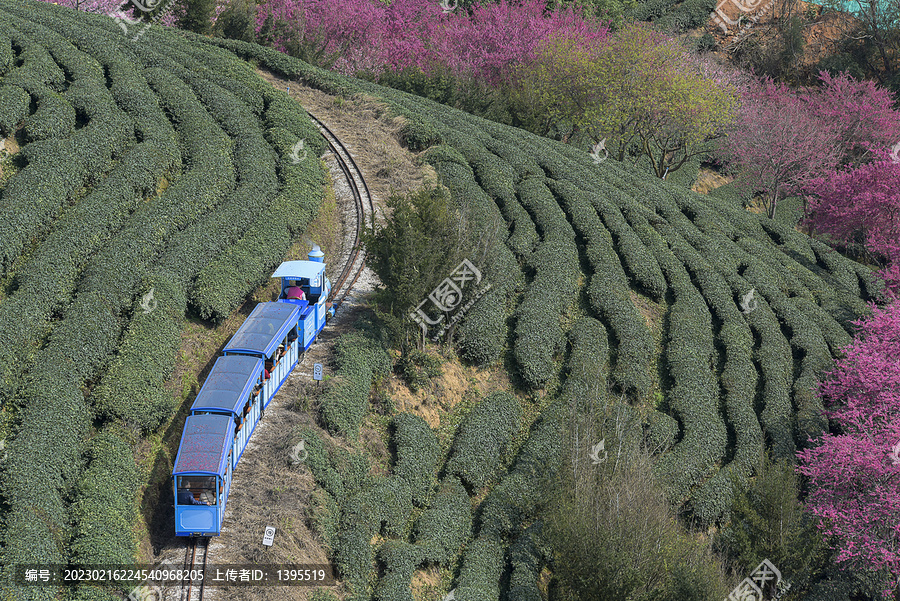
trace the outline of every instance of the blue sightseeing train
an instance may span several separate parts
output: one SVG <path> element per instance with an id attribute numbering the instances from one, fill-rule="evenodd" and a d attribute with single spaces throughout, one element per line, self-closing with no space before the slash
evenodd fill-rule
<path id="1" fill-rule="evenodd" d="M 175 536 L 216 536 L 220 534 L 233 473 L 250 437 L 266 408 L 300 359 L 301 355 L 313 342 L 325 324 L 331 285 L 325 274 L 324 253 L 317 246 L 309 253 L 307 261 L 288 261 L 281 264 L 271 277 L 282 280 L 278 302 L 260 302 L 224 348 L 198 394 L 186 420 L 172 475 L 175 500 Z"/>

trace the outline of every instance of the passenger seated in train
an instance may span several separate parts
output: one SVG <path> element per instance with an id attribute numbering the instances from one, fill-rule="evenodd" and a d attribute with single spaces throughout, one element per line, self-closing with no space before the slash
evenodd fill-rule
<path id="1" fill-rule="evenodd" d="M 292 286 L 285 289 L 285 298 L 288 299 L 305 300 L 305 294 L 303 290 L 300 286 Z"/>
<path id="2" fill-rule="evenodd" d="M 280 344 L 276 351 L 275 356 L 275 360 L 276 364 L 278 364 L 285 353 L 285 348 L 284 343 Z"/>
<path id="3" fill-rule="evenodd" d="M 215 491 L 216 481 L 215 477 L 192 476 L 188 477 L 184 476 L 179 476 L 177 485 L 178 487 L 178 504 L 201 505 L 216 505 L 216 496 Z"/>
<path id="4" fill-rule="evenodd" d="M 252 396 L 254 401 L 255 401 L 255 397 L 257 397 L 261 391 L 262 387 L 262 382 L 258 382 L 253 389 L 251 396 Z M 265 378 L 268 378 L 268 372 L 265 372 L 264 375 Z"/>
<path id="5" fill-rule="evenodd" d="M 289 332 L 287 338 L 288 349 L 289 348 L 290 348 L 294 341 L 298 338 L 298 334 L 297 333 L 296 328 L 292 328 Z"/>
<path id="6" fill-rule="evenodd" d="M 271 359 L 266 359 L 264 365 L 264 379 L 267 380 L 271 377 L 271 372 L 274 366 L 274 365 Z"/>
<path id="7" fill-rule="evenodd" d="M 180 505 L 209 505 L 196 499 L 195 499 L 191 492 L 187 489 L 179 489 L 178 492 L 177 503 Z"/>

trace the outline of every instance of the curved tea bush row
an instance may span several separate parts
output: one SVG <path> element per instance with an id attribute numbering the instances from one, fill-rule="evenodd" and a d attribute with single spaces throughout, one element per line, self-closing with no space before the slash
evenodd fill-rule
<path id="1" fill-rule="evenodd" d="M 463 555 L 462 564 L 455 591 L 455 599 L 462 601 L 498 601 L 500 594 L 500 579 L 504 566 L 504 551 L 502 542 L 493 534 L 482 534 L 468 545 Z"/>
<path id="2" fill-rule="evenodd" d="M 53 138 L 63 138 L 71 135 L 75 127 L 76 115 L 75 109 L 59 94 L 43 86 L 35 91 L 38 106 L 37 111 L 25 120 L 24 129 L 26 140 L 31 141 Z"/>
<path id="3" fill-rule="evenodd" d="M 4 85 L 0 79 L 0 135 L 7 137 L 11 136 L 19 123 L 27 117 L 30 108 L 31 98 L 30 94 L 20 87 L 11 85 Z"/>
<path id="4" fill-rule="evenodd" d="M 373 601 L 415 601 L 410 586 L 413 573 L 424 559 L 423 547 L 401 540 L 387 540 L 380 547 L 377 554 L 377 559 L 384 567 L 384 573 L 379 579 L 374 591 Z"/>
<path id="5" fill-rule="evenodd" d="M 557 401 L 541 415 L 532 427 L 531 433 L 520 450 L 510 470 L 491 491 L 482 504 L 479 521 L 481 533 L 504 538 L 516 533 L 522 524 L 537 517 L 546 500 L 546 496 L 562 462 L 562 444 L 564 427 L 563 412 L 566 408 L 565 403 Z"/>
<path id="6" fill-rule="evenodd" d="M 131 492 L 141 485 L 131 446 L 110 430 L 103 430 L 91 441 L 86 468 L 82 474 L 75 488 L 71 512 L 75 522 L 70 553 L 72 563 L 85 565 L 96 564 L 108 564 L 125 565 L 131 563 L 137 548 L 133 526 L 135 510 Z"/>
<path id="7" fill-rule="evenodd" d="M 321 163 L 315 159 L 323 149 L 324 140 L 304 115 L 306 127 L 302 132 L 287 129 L 295 119 L 295 112 L 303 110 L 280 92 L 267 96 L 266 121 L 267 127 L 266 138 L 279 157 L 278 166 L 279 178 L 285 183 L 277 196 L 261 211 L 255 215 L 244 235 L 233 245 L 202 269 L 191 289 L 188 300 L 202 318 L 219 321 L 227 317 L 254 287 L 267 280 L 273 269 L 284 256 L 293 238 L 303 231 L 316 214 L 323 197 L 323 181 L 324 173 Z M 302 137 L 311 156 L 296 166 L 290 159 L 291 147 Z"/>
<path id="8" fill-rule="evenodd" d="M 393 433 L 393 443 L 396 449 L 396 462 L 393 469 L 393 474 L 408 481 L 410 485 L 414 502 L 421 507 L 430 495 L 430 490 L 435 480 L 441 455 L 440 445 L 435 433 L 420 416 L 403 412 L 392 419 Z"/>
<path id="9" fill-rule="evenodd" d="M 476 489 L 483 487 L 494 479 L 500 470 L 502 453 L 518 430 L 522 415 L 522 409 L 517 398 L 506 391 L 498 391 L 487 396 L 476 405 L 462 421 L 455 436 L 452 450 L 444 468 L 445 473 L 459 476 L 464 483 Z"/>
<path id="10" fill-rule="evenodd" d="M 562 350 L 565 337 L 561 322 L 569 308 L 575 303 L 579 280 L 581 275 L 574 231 L 544 182 L 535 177 L 522 180 L 516 187 L 522 204 L 533 217 L 542 235 L 540 244 L 527 260 L 528 267 L 534 271 L 534 277 L 525 293 L 525 297 L 515 313 L 516 321 L 514 352 L 523 378 L 529 386 L 539 387 L 553 377 L 555 370 L 554 356 Z"/>
<path id="11" fill-rule="evenodd" d="M 563 398 L 568 400 L 569 405 L 574 407 L 579 411 L 588 411 L 591 406 L 590 400 L 604 400 L 607 390 L 607 381 L 609 370 L 609 347 L 607 330 L 599 321 L 591 317 L 583 316 L 575 322 L 568 334 L 571 346 L 571 350 L 566 367 L 566 377 L 563 387 Z"/>
<path id="12" fill-rule="evenodd" d="M 645 395 L 649 389 L 651 380 L 650 373 L 654 344 L 652 336 L 644 320 L 631 300 L 628 280 L 622 268 L 611 237 L 583 192 L 566 182 L 557 182 L 555 186 L 558 196 L 574 227 L 583 241 L 584 254 L 593 270 L 588 286 L 588 299 L 593 310 L 606 322 L 616 339 L 615 358 L 611 376 L 624 390 L 633 392 L 640 396 Z"/>
<path id="13" fill-rule="evenodd" d="M 71 193 L 90 179 L 108 170 L 110 161 L 134 141 L 133 130 L 125 113 L 118 108 L 105 86 L 105 80 L 82 80 L 73 81 L 64 97 L 73 107 L 89 116 L 90 120 L 86 126 L 78 130 L 69 138 L 43 140 L 24 146 L 22 152 L 29 164 L 15 175 L 3 191 L 0 208 L 0 270 L 5 271 L 26 245 L 56 214 Z"/>
<path id="14" fill-rule="evenodd" d="M 422 546 L 424 561 L 444 566 L 454 564 L 471 533 L 472 527 L 472 518 L 469 498 L 464 487 L 455 476 L 449 476 L 442 480 L 428 508 L 423 511 L 414 525 L 412 532 L 415 543 Z"/>
<path id="15" fill-rule="evenodd" d="M 691 489 L 713 475 L 717 469 L 717 463 L 726 453 L 726 427 L 718 411 L 719 387 L 713 370 L 715 354 L 710 312 L 702 296 L 692 283 L 682 263 L 676 259 L 661 264 L 675 296 L 674 303 L 670 305 L 668 319 L 668 340 L 665 351 L 665 361 L 671 384 L 665 394 L 668 405 L 680 418 L 684 431 L 683 437 L 659 462 L 656 467 L 665 480 L 669 497 L 679 504 L 690 498 Z M 671 226 L 664 224 L 657 227 L 664 238 L 671 239 Z"/>
<path id="16" fill-rule="evenodd" d="M 613 237 L 615 245 L 621 256 L 623 265 L 636 281 L 640 287 L 648 292 L 651 298 L 658 302 L 662 300 L 667 289 L 666 281 L 658 264 L 652 255 L 623 217 L 620 211 L 606 199 L 606 195 L 593 194 L 588 196 L 598 214 Z"/>
<path id="17" fill-rule="evenodd" d="M 477 234 L 484 239 L 491 240 L 484 275 L 486 282 L 491 284 L 491 289 L 474 304 L 457 326 L 456 337 L 462 356 L 477 364 L 486 364 L 495 360 L 499 355 L 506 341 L 509 298 L 524 277 L 513 254 L 502 240 L 503 221 L 496 206 L 475 182 L 472 169 L 455 161 L 440 160 L 433 163 L 436 171 L 450 191 L 453 199 L 462 207 L 468 204 L 473 215 Z"/>
<path id="18" fill-rule="evenodd" d="M 358 438 L 360 426 L 368 411 L 368 400 L 373 380 L 387 375 L 390 371 L 391 361 L 381 344 L 359 332 L 342 335 L 334 344 L 334 352 L 338 368 L 334 378 L 321 398 L 321 406 L 322 416 L 331 434 L 340 434 L 351 440 Z"/>
<path id="19" fill-rule="evenodd" d="M 11 40 L 8 32 L 5 27 L 0 26 L 0 76 L 5 75 L 14 64 L 15 60 L 15 53 L 13 52 Z"/>
<path id="20" fill-rule="evenodd" d="M 1 81 L 7 85 L 15 85 L 27 90 L 45 85 L 59 92 L 65 90 L 65 75 L 56 63 L 41 40 L 34 39 L 13 25 L 11 20 L 4 15 L 0 15 L 0 26 L 4 27 L 13 42 L 21 48 L 17 61 L 22 63 L 9 70 Z"/>
<path id="21" fill-rule="evenodd" d="M 691 501 L 695 514 L 703 524 L 712 524 L 730 510 L 732 498 L 731 474 L 743 482 L 758 465 L 763 451 L 763 434 L 753 406 L 756 391 L 757 373 L 752 360 L 753 339 L 748 326 L 734 301 L 730 287 L 718 272 L 677 234 L 673 234 L 669 239 L 672 250 L 690 272 L 695 283 L 721 325 L 717 337 L 724 347 L 724 366 L 719 376 L 724 393 L 725 413 L 735 435 L 733 460 L 702 485 Z"/>
<path id="22" fill-rule="evenodd" d="M 541 601 L 542 597 L 538 586 L 538 582 L 542 568 L 546 561 L 549 550 L 546 543 L 541 536 L 542 525 L 541 521 L 535 521 L 510 547 L 508 553 L 511 570 L 508 593 L 506 598 L 510 601 Z"/>
<path id="23" fill-rule="evenodd" d="M 468 136 L 450 132 L 445 138 L 446 142 L 459 152 L 472 167 L 476 180 L 487 195 L 498 204 L 506 222 L 511 226 L 511 232 L 506 241 L 507 246 L 518 256 L 527 260 L 538 244 L 540 240 L 531 217 L 519 202 L 514 182 L 515 176 L 510 166 Z"/>

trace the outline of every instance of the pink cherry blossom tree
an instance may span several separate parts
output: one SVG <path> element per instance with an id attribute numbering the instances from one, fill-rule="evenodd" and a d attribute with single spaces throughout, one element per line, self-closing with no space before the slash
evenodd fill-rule
<path id="1" fill-rule="evenodd" d="M 786 196 L 804 190 L 809 182 L 834 169 L 841 158 L 836 124 L 816 116 L 800 96 L 794 93 L 784 83 L 777 83 L 767 77 L 760 81 L 749 82 L 743 92 L 738 117 L 720 146 L 721 153 L 737 171 L 738 186 L 749 192 L 761 192 L 768 217 L 774 218 L 778 201 Z"/>
<path id="2" fill-rule="evenodd" d="M 900 575 L 900 427 L 900 302 L 896 301 L 884 308 L 873 307 L 873 316 L 857 322 L 858 334 L 818 392 L 828 408 L 827 415 L 839 430 L 838 434 L 825 433 L 814 447 L 798 452 L 798 471 L 809 478 L 809 495 L 805 503 L 821 520 L 820 527 L 824 534 L 836 537 L 840 542 L 835 561 L 851 569 L 862 567 L 884 570 L 891 578 L 885 582 L 885 596 L 896 590 L 897 579 Z"/>

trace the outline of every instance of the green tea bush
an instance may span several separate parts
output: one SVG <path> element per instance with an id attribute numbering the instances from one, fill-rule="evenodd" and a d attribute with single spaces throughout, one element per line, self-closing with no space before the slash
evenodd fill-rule
<path id="1" fill-rule="evenodd" d="M 667 490 L 676 504 L 687 500 L 693 487 L 712 475 L 717 469 L 717 462 L 725 455 L 727 439 L 726 428 L 718 412 L 718 384 L 712 368 L 715 352 L 710 313 L 704 299 L 693 285 L 682 264 L 663 265 L 675 296 L 675 302 L 671 305 L 668 320 L 668 341 L 665 352 L 666 364 L 672 383 L 666 392 L 668 406 L 677 413 L 684 428 L 684 436 L 659 462 L 656 468 L 666 481 Z M 670 240 L 674 233 L 669 226 L 660 226 L 661 233 Z"/>
<path id="2" fill-rule="evenodd" d="M 384 576 L 380 578 L 375 588 L 373 599 L 377 601 L 414 601 L 410 586 L 413 573 L 424 560 L 423 547 L 400 540 L 386 540 L 378 550 L 377 559 L 384 567 Z"/>
<path id="3" fill-rule="evenodd" d="M 410 485 L 414 502 L 421 507 L 430 495 L 430 490 L 435 479 L 441 454 L 439 442 L 436 435 L 420 416 L 405 413 L 393 417 L 393 442 L 396 449 L 396 463 L 393 470 L 394 475 L 407 481 Z"/>
<path id="4" fill-rule="evenodd" d="M 514 350 L 521 374 L 527 385 L 537 388 L 545 383 L 555 374 L 554 357 L 563 347 L 565 335 L 560 324 L 564 314 L 575 301 L 580 273 L 578 251 L 574 241 L 575 235 L 564 214 L 557 204 L 548 188 L 539 178 L 526 178 L 516 187 L 523 206 L 533 215 L 542 236 L 541 243 L 528 259 L 527 263 L 534 273 L 534 277 L 516 314 L 516 338 Z"/>
<path id="5" fill-rule="evenodd" d="M 351 439 L 358 437 L 359 428 L 368 411 L 368 402 L 370 390 L 374 379 L 382 377 L 389 373 L 391 365 L 390 359 L 380 343 L 358 332 L 342 335 L 335 345 L 335 352 L 338 368 L 334 378 L 321 398 L 322 416 L 331 434 L 340 434 Z"/>
<path id="6" fill-rule="evenodd" d="M 463 544 L 469 539 L 472 526 L 472 519 L 469 498 L 463 486 L 455 476 L 449 476 L 442 481 L 428 508 L 423 511 L 413 527 L 413 536 L 416 544 L 423 547 L 425 561 L 441 565 L 450 565 L 454 563 L 460 552 Z"/>
<path id="7" fill-rule="evenodd" d="M 549 550 L 541 535 L 542 525 L 541 521 L 535 521 L 510 547 L 508 553 L 511 570 L 507 598 L 511 601 L 541 601 L 542 597 L 538 585 L 538 581 Z"/>
<path id="8" fill-rule="evenodd" d="M 5 85 L 0 85 L 0 133 L 5 137 L 9 137 L 16 129 L 19 123 L 21 122 L 28 116 L 31 100 L 30 94 L 20 87 L 12 85 Z"/>
<path id="9" fill-rule="evenodd" d="M 140 480 L 130 445 L 110 430 L 104 430 L 91 441 L 87 467 L 79 479 L 71 509 L 75 524 L 70 551 L 71 562 L 78 564 L 116 564 L 125 565 L 133 563 L 137 547 L 132 526 L 135 516 L 134 494 L 139 490 Z"/>
<path id="10" fill-rule="evenodd" d="M 71 135 L 75 125 L 76 116 L 75 109 L 59 94 L 46 88 L 36 91 L 38 107 L 37 111 L 25 120 L 24 131 L 27 140 L 31 141 L 52 138 L 62 138 Z"/>
<path id="11" fill-rule="evenodd" d="M 607 380 L 609 369 L 609 354 L 608 335 L 605 327 L 596 319 L 586 316 L 578 319 L 573 325 L 568 334 L 571 346 L 571 350 L 566 368 L 566 378 L 563 389 L 563 396 L 574 406 L 580 410 L 585 410 L 591 400 L 603 399 L 607 391 Z"/>
<path id="12" fill-rule="evenodd" d="M 478 537 L 467 546 L 464 553 L 454 597 L 460 601 L 498 601 L 500 593 L 499 582 L 504 566 L 504 553 L 502 543 L 495 535 L 484 535 Z"/>
<path id="13" fill-rule="evenodd" d="M 522 409 L 517 398 L 508 392 L 498 391 L 487 396 L 476 405 L 463 420 L 457 431 L 449 458 L 444 468 L 446 473 L 457 475 L 471 487 L 480 488 L 492 481 L 499 471 L 502 453 L 518 430 L 522 414 Z"/>
<path id="14" fill-rule="evenodd" d="M 623 269 L 610 234 L 601 222 L 584 192 L 570 187 L 565 189 L 560 183 L 559 187 L 564 193 L 560 199 L 584 243 L 584 252 L 593 270 L 588 287 L 587 295 L 592 309 L 608 324 L 611 332 L 615 337 L 616 347 L 615 359 L 611 376 L 624 390 L 643 396 L 650 388 L 650 365 L 655 344 L 645 321 L 632 301 L 627 277 Z"/>

